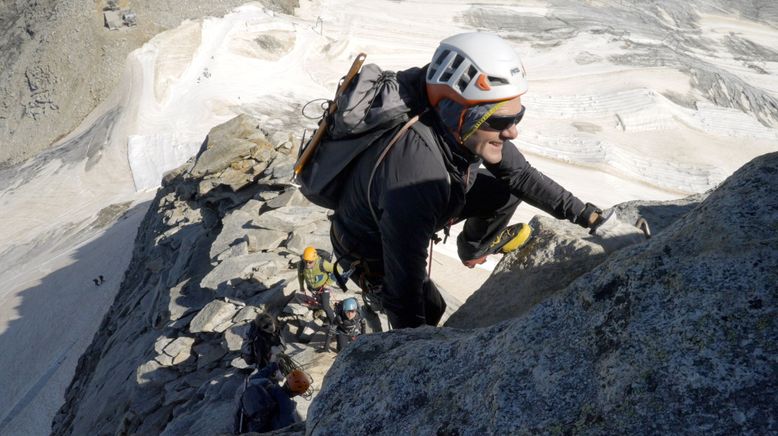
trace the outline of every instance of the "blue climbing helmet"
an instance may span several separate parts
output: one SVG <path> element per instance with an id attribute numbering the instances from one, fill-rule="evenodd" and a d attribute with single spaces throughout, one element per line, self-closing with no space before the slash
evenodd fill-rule
<path id="1" fill-rule="evenodd" d="M 343 299 L 342 308 L 343 312 L 351 311 L 353 310 L 354 311 L 358 310 L 358 304 L 356 299 L 352 297 L 344 300 Z"/>

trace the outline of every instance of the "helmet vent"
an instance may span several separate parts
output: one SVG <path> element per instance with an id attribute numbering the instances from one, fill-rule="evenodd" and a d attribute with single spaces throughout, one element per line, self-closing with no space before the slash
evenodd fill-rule
<path id="1" fill-rule="evenodd" d="M 469 83 L 469 80 L 465 80 L 465 77 L 462 77 L 457 83 L 457 87 L 459 88 L 460 92 L 464 92 L 466 88 Z"/>
<path id="2" fill-rule="evenodd" d="M 443 50 L 433 63 L 437 66 L 441 65 L 442 63 L 449 54 L 450 52 L 450 50 Z"/>
<path id="3" fill-rule="evenodd" d="M 458 55 L 454 58 L 454 59 L 451 65 L 451 68 L 454 69 L 458 68 L 463 61 L 464 59 L 462 56 Z"/>
<path id="4" fill-rule="evenodd" d="M 440 78 L 440 81 L 445 82 L 447 82 L 451 77 L 453 73 L 452 71 L 447 71 L 443 73 Z"/>
<path id="5" fill-rule="evenodd" d="M 489 76 L 488 79 L 489 83 L 493 85 L 508 85 L 509 81 L 502 78 L 491 76 Z"/>

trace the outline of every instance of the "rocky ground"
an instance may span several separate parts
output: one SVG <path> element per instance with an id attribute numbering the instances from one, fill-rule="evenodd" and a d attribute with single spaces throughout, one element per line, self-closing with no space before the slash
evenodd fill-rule
<path id="1" fill-rule="evenodd" d="M 192 0 L 185 2 L 167 0 L 67 1 L 45 0 L 27 1 L 2 0 L 0 4 L 0 85 L 0 146 L 0 165 L 13 163 L 35 155 L 71 131 L 118 86 L 127 54 L 163 31 L 177 27 L 183 20 L 223 15 L 246 0 Z M 133 26 L 121 25 L 116 31 L 106 28 L 105 9 L 114 3 L 119 10 L 132 11 L 135 17 Z M 260 0 L 263 5 L 291 15 L 298 0 Z"/>
<path id="2" fill-rule="evenodd" d="M 535 238 L 525 249 L 505 257 L 490 279 L 447 322 L 453 328 L 402 330 L 362 337 L 333 362 L 334 354 L 321 353 L 322 321 L 296 300 L 296 262 L 306 244 L 329 248 L 327 211 L 309 204 L 290 182 L 293 147 L 284 134 L 267 131 L 256 118 L 241 116 L 212 130 L 196 159 L 167 175 L 139 231 L 132 262 L 112 307 L 82 359 L 53 426 L 53 434 L 229 434 L 239 387 L 250 370 L 239 354 L 250 321 L 263 311 L 278 319 L 288 355 L 315 377 L 313 403 L 298 399 L 299 410 L 308 421 L 286 431 L 291 434 L 405 434 L 411 432 L 455 434 L 584 432 L 590 434 L 639 433 L 647 428 L 657 432 L 769 433 L 775 431 L 771 394 L 775 388 L 775 299 L 771 288 L 778 279 L 774 232 L 778 218 L 777 194 L 778 152 L 755 159 L 713 192 L 670 203 L 627 203 L 617 208 L 624 221 L 642 215 L 654 220 L 653 239 L 634 245 L 634 240 L 603 240 L 567 223 L 541 218 L 534 220 Z"/>
<path id="3" fill-rule="evenodd" d="M 313 376 L 317 390 L 335 355 L 322 352 L 325 331 L 323 317 L 294 297 L 298 288 L 297 263 L 304 248 L 310 244 L 330 251 L 328 211 L 310 204 L 291 183 L 293 148 L 288 135 L 269 132 L 258 119 L 243 115 L 212 129 L 197 158 L 167 175 L 139 231 L 133 259 L 114 304 L 76 369 L 76 375 L 54 424 L 54 434 L 116 433 L 121 434 L 218 434 L 231 432 L 235 392 L 251 370 L 239 355 L 250 322 L 261 312 L 268 312 L 278 319 L 287 354 Z M 382 320 L 365 310 L 370 330 L 380 330 Z M 350 290 L 332 296 L 337 300 L 359 295 Z M 298 411 L 304 416 L 310 402 L 300 399 Z M 446 317 L 459 306 L 451 298 Z"/>

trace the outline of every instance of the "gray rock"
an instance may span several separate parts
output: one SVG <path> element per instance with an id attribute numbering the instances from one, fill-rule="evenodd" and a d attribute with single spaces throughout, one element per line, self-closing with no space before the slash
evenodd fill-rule
<path id="1" fill-rule="evenodd" d="M 291 185 L 291 181 L 294 174 L 293 167 L 294 167 L 295 159 L 284 155 L 278 155 L 273 161 L 267 169 L 265 173 L 270 172 L 269 182 L 274 183 L 279 183 L 287 185 Z"/>
<path id="2" fill-rule="evenodd" d="M 163 353 L 163 352 L 166 346 L 172 342 L 173 342 L 174 338 L 170 338 L 165 336 L 160 336 L 156 341 L 154 345 L 154 349 L 157 354 Z"/>
<path id="3" fill-rule="evenodd" d="M 292 232 L 291 236 L 286 243 L 286 247 L 289 251 L 298 255 L 298 256 L 302 254 L 307 245 L 306 246 L 307 241 L 304 236 L 299 233 L 295 231 L 296 232 Z"/>
<path id="4" fill-rule="evenodd" d="M 208 381 L 198 388 L 192 400 L 186 403 L 186 407 L 181 410 L 179 414 L 172 416 L 161 434 L 163 436 L 192 435 L 219 435 L 232 434 L 232 428 L 235 409 L 233 399 L 234 394 L 243 381 L 241 377 L 231 374 L 218 376 Z"/>
<path id="5" fill-rule="evenodd" d="M 276 131 L 270 135 L 270 142 L 274 145 L 276 149 L 281 149 L 289 151 L 293 149 L 298 141 L 296 137 L 291 133 L 279 131 Z"/>
<path id="6" fill-rule="evenodd" d="M 242 324 L 234 325 L 228 328 L 224 332 L 224 336 L 226 347 L 228 351 L 239 351 L 242 346 L 247 334 L 250 327 L 250 323 L 244 323 Z"/>
<path id="7" fill-rule="evenodd" d="M 213 128 L 210 132 L 204 144 L 204 148 L 197 157 L 196 162 L 191 171 L 191 177 L 201 178 L 207 175 L 219 173 L 229 167 L 231 163 L 240 160 L 245 157 L 263 154 L 258 150 L 272 151 L 273 147 L 265 138 L 260 129 L 260 121 L 246 114 L 242 114 L 229 121 Z"/>
<path id="8" fill-rule="evenodd" d="M 184 337 L 179 337 L 165 347 L 164 352 L 167 355 L 173 358 L 173 364 L 178 364 L 186 360 L 190 357 L 192 347 L 194 343 L 194 338 Z"/>
<path id="9" fill-rule="evenodd" d="M 165 224 L 169 226 L 176 226 L 181 224 L 202 222 L 202 214 L 200 210 L 191 208 L 183 204 L 178 204 L 175 208 L 165 211 L 163 215 Z"/>
<path id="10" fill-rule="evenodd" d="M 122 27 L 124 23 L 120 11 L 109 10 L 104 12 L 104 26 L 110 30 L 118 30 Z"/>
<path id="11" fill-rule="evenodd" d="M 288 233 L 294 231 L 297 227 L 307 225 L 326 218 L 326 210 L 318 207 L 313 206 L 311 207 L 289 207 L 281 209 L 277 209 L 266 212 L 252 220 L 252 225 L 259 228 L 282 231 Z"/>
<path id="12" fill-rule="evenodd" d="M 248 244 L 245 239 L 231 246 L 230 251 L 229 249 L 230 256 L 235 257 L 241 256 L 249 254 Z"/>
<path id="13" fill-rule="evenodd" d="M 237 324 L 249 321 L 252 321 L 256 318 L 258 313 L 263 312 L 257 307 L 247 305 L 238 312 L 233 319 L 233 322 Z"/>
<path id="14" fill-rule="evenodd" d="M 147 384 L 151 385 L 160 386 L 176 378 L 178 374 L 166 368 L 158 362 L 154 360 L 150 360 L 137 368 L 135 376 L 135 380 L 138 385 L 142 386 Z"/>
<path id="15" fill-rule="evenodd" d="M 226 321 L 230 321 L 239 310 L 235 305 L 219 300 L 214 300 L 208 304 L 191 320 L 189 330 L 191 333 L 210 332 L 215 332 L 217 327 Z"/>
<path id="16" fill-rule="evenodd" d="M 212 190 L 217 186 L 218 181 L 214 179 L 204 179 L 198 182 L 197 193 L 199 197 L 204 197 Z"/>
<path id="17" fill-rule="evenodd" d="M 280 309 L 287 305 L 292 298 L 295 292 L 290 285 L 289 287 L 286 281 L 282 281 L 267 290 L 258 293 L 247 300 L 247 303 L 258 308 L 266 312 L 273 312 L 277 313 Z"/>
<path id="18" fill-rule="evenodd" d="M 254 271 L 253 266 L 275 261 L 279 257 L 272 253 L 254 253 L 243 256 L 231 257 L 226 259 L 210 271 L 202 280 L 200 284 L 201 287 L 214 290 L 222 290 L 227 286 L 227 282 L 234 279 L 238 279 L 247 280 Z"/>
<path id="19" fill-rule="evenodd" d="M 129 10 L 124 10 L 121 14 L 123 24 L 128 27 L 133 27 L 137 25 L 137 16 L 133 11 Z"/>
<path id="20" fill-rule="evenodd" d="M 604 261 L 610 252 L 621 247 L 622 243 L 606 244 L 601 238 L 588 234 L 588 230 L 567 222 L 537 215 L 529 224 L 533 229 L 533 239 L 523 248 L 504 256 L 482 287 L 468 298 L 466 302 L 447 321 L 445 325 L 451 327 L 468 328 L 489 326 L 504 320 L 520 316 L 546 298 L 569 285 L 572 281 Z M 626 240 L 622 242 L 629 245 L 632 240 Z"/>
<path id="21" fill-rule="evenodd" d="M 203 342 L 194 346 L 192 349 L 197 356 L 197 366 L 198 370 L 205 368 L 222 358 L 226 354 L 226 350 L 218 343 L 207 342 Z"/>
<path id="22" fill-rule="evenodd" d="M 773 382 L 778 361 L 773 339 L 778 335 L 775 310 L 778 300 L 778 252 L 774 244 L 778 213 L 778 152 L 755 159 L 735 173 L 698 206 L 649 241 L 613 252 L 609 259 L 517 318 L 473 330 L 418 328 L 361 337 L 337 357 L 308 413 L 307 433 L 456 434 L 524 434 L 535 433 L 620 434 L 669 433 L 768 434 L 776 431 Z M 749 419 L 736 419 L 741 413 Z"/>
<path id="23" fill-rule="evenodd" d="M 204 227 L 197 225 L 189 225 L 177 233 L 175 239 L 171 240 L 171 248 L 175 249 L 177 254 L 173 265 L 168 268 L 165 283 L 167 287 L 173 287 L 180 283 L 187 271 L 191 259 L 196 256 L 201 248 L 196 245 L 205 232 Z"/>
<path id="24" fill-rule="evenodd" d="M 245 240 L 247 245 L 247 249 L 249 253 L 255 253 L 261 251 L 261 247 L 258 240 L 257 236 L 254 234 L 249 234 L 245 236 Z"/>
<path id="25" fill-rule="evenodd" d="M 316 318 L 309 322 L 305 325 L 300 333 L 298 338 L 301 343 L 309 343 L 312 339 L 314 335 L 322 329 L 323 323 L 320 319 Z"/>
<path id="26" fill-rule="evenodd" d="M 277 197 L 281 194 L 281 191 L 273 190 L 268 190 L 266 191 L 262 191 L 258 194 L 258 198 L 265 202 Z"/>
<path id="27" fill-rule="evenodd" d="M 231 167 L 229 167 L 220 174 L 219 179 L 220 183 L 228 186 L 233 191 L 237 191 L 248 185 L 254 181 L 256 177 L 253 172 L 249 173 L 237 170 Z"/>
<path id="28" fill-rule="evenodd" d="M 295 302 L 291 302 L 283 308 L 283 313 L 285 313 L 300 316 L 306 316 L 310 311 L 310 309 L 302 304 Z"/>
<path id="29" fill-rule="evenodd" d="M 187 286 L 189 280 L 187 280 L 170 289 L 170 296 L 168 304 L 169 319 L 173 321 L 177 320 L 192 312 L 198 311 L 213 299 L 213 295 L 210 291 L 199 288 L 195 286 Z"/>
<path id="30" fill-rule="evenodd" d="M 230 362 L 230 366 L 237 369 L 247 369 L 251 367 L 242 357 L 234 357 Z"/>
<path id="31" fill-rule="evenodd" d="M 157 362 L 161 365 L 166 367 L 174 365 L 174 358 L 163 353 L 156 356 L 154 359 Z"/>
<path id="32" fill-rule="evenodd" d="M 265 203 L 256 199 L 252 198 L 245 202 L 246 203 L 239 208 L 241 211 L 252 215 L 252 217 L 256 217 L 260 215 L 260 211 Z"/>
<path id="33" fill-rule="evenodd" d="M 247 233 L 249 224 L 256 216 L 240 209 L 236 209 L 229 212 L 222 220 L 222 228 L 211 246 L 210 255 L 212 259 L 229 248 L 231 246 L 244 240 Z"/>
<path id="34" fill-rule="evenodd" d="M 283 231 L 260 229 L 261 230 L 251 229 L 249 235 L 254 238 L 254 247 L 255 251 L 264 250 L 273 250 L 279 247 L 282 243 L 288 239 L 288 233 Z M 248 251 L 252 251 L 250 247 Z"/>
<path id="35" fill-rule="evenodd" d="M 197 313 L 198 312 L 191 311 L 184 316 L 168 324 L 168 327 L 175 330 L 182 330 L 186 328 Z"/>
<path id="36" fill-rule="evenodd" d="M 253 282 L 260 284 L 266 288 L 270 286 L 272 282 L 277 281 L 276 275 L 282 266 L 278 261 L 272 260 L 274 261 L 268 261 L 257 263 L 252 266 L 252 270 L 249 275 L 249 279 Z"/>
<path id="37" fill-rule="evenodd" d="M 233 245 L 227 250 L 224 251 L 217 256 L 216 257 L 216 262 L 222 262 L 227 259 L 246 255 L 250 253 L 249 251 L 248 244 L 245 240 L 243 240 Z"/>
<path id="38" fill-rule="evenodd" d="M 185 402 L 189 400 L 195 392 L 195 388 L 188 386 L 179 379 L 165 385 L 164 389 L 165 391 L 163 405 L 164 406 L 172 404 Z"/>
<path id="39" fill-rule="evenodd" d="M 286 190 L 280 195 L 266 202 L 267 206 L 274 209 L 291 206 L 302 206 L 307 207 L 312 205 L 302 194 L 297 188 L 291 188 Z"/>

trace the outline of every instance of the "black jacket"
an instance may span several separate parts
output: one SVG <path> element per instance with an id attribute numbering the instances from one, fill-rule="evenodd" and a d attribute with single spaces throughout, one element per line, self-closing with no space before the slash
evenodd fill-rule
<path id="1" fill-rule="evenodd" d="M 397 74 L 413 113 L 424 113 L 419 122 L 433 131 L 437 144 L 427 144 L 416 131 L 410 130 L 397 142 L 376 171 L 371 190 L 371 202 L 378 218 L 375 223 L 368 206 L 366 190 L 371 172 L 380 152 L 395 132 L 388 132 L 378 141 L 381 145 L 371 147 L 357 160 L 345 185 L 332 222 L 346 250 L 365 258 L 375 260 L 383 265 L 383 302 L 385 307 L 401 317 L 408 326 L 417 326 L 425 323 L 422 283 L 426 275 L 427 252 L 431 237 L 461 211 L 465 202 L 465 194 L 472 185 L 481 160 L 464 148 L 445 139 L 444 129 L 433 109 L 428 109 L 424 80 L 426 69 L 413 68 Z M 506 143 L 503 147 L 503 160 L 498 164 L 485 166 L 491 173 L 509 185 L 514 195 L 560 219 L 567 219 L 586 227 L 583 202 L 531 166 L 515 146 Z"/>

